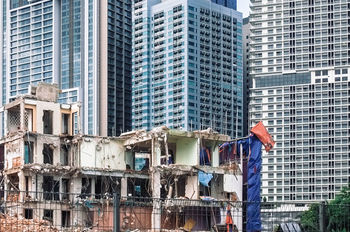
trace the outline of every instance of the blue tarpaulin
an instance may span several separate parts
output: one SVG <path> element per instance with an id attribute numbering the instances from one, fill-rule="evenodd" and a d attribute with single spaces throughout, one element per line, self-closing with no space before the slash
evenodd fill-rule
<path id="1" fill-rule="evenodd" d="M 250 153 L 248 163 L 248 180 L 247 201 L 248 199 L 247 208 L 247 221 L 246 228 L 248 232 L 252 232 L 261 231 L 260 205 L 260 195 L 261 179 L 260 175 L 262 162 L 261 155 L 262 144 L 260 140 L 254 135 L 248 138 L 249 145 L 250 149 Z"/>
<path id="2" fill-rule="evenodd" d="M 245 153 L 249 160 L 248 161 L 247 180 L 248 184 L 247 195 L 247 222 L 246 226 L 247 232 L 256 232 L 261 231 L 260 205 L 260 191 L 261 179 L 260 175 L 262 163 L 261 154 L 262 144 L 260 140 L 252 133 L 248 138 L 239 140 L 237 142 L 237 156 L 242 156 L 240 146 L 242 146 L 243 153 Z M 221 145 L 222 152 L 225 149 L 229 150 L 232 143 L 226 143 Z"/>
<path id="3" fill-rule="evenodd" d="M 199 171 L 198 174 L 199 182 L 203 185 L 207 187 L 209 187 L 208 184 L 211 180 L 213 177 L 213 175 L 212 174 L 208 174 L 201 171 Z"/>

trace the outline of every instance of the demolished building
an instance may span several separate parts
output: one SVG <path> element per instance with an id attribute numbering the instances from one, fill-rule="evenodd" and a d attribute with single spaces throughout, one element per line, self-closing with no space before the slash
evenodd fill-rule
<path id="1" fill-rule="evenodd" d="M 57 102 L 59 91 L 56 85 L 40 84 L 31 90 L 29 95 L 22 96 L 2 108 L 5 118 L 6 137 L 0 140 L 0 167 L 2 178 L 0 190 L 0 196 L 7 205 L 17 207 L 6 207 L 4 213 L 30 219 L 44 219 L 50 222 L 53 226 L 66 227 L 92 228 L 98 231 L 109 231 L 113 224 L 113 195 L 117 194 L 121 201 L 146 202 L 150 204 L 134 204 L 133 212 L 139 210 L 140 214 L 135 216 L 126 208 L 120 207 L 120 226 L 122 230 L 143 228 L 176 229 L 186 226 L 186 222 L 191 221 L 195 222 L 190 228 L 194 230 L 209 230 L 215 225 L 225 225 L 225 217 L 227 209 L 227 202 L 238 202 L 243 200 L 242 167 L 242 156 L 226 160 L 220 156 L 220 145 L 231 140 L 229 136 L 222 135 L 210 130 L 187 132 L 161 127 L 148 131 L 141 130 L 123 133 L 118 137 L 103 137 L 80 134 L 80 104 L 61 104 Z M 241 232 L 242 226 L 242 207 L 235 208 L 231 203 L 230 208 L 234 217 L 233 221 Z M 142 217 L 132 222 L 131 217 Z"/>

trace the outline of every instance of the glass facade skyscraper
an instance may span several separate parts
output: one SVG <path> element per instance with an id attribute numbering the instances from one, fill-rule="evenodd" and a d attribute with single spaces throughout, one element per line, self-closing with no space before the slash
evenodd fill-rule
<path id="1" fill-rule="evenodd" d="M 331 199 L 345 186 L 350 182 L 350 97 L 350 65 L 349 20 L 350 0 L 299 0 L 295 1 L 279 0 L 253 0 L 250 19 L 251 27 L 250 59 L 249 63 L 253 85 L 250 91 L 250 118 L 251 126 L 262 120 L 276 140 L 276 147 L 267 154 L 263 153 L 262 188 L 262 195 L 268 201 L 317 201 Z"/>
<path id="2" fill-rule="evenodd" d="M 83 132 L 88 134 L 111 135 L 117 135 L 124 131 L 131 130 L 131 1 L 83 0 L 40 0 L 36 1 L 16 0 L 2 1 L 2 25 L 4 33 L 2 47 L 2 71 L 4 80 L 2 90 L 2 104 L 11 101 L 19 95 L 28 93 L 28 85 L 40 82 L 57 83 L 62 90 L 60 97 L 60 102 L 73 102 L 80 101 L 82 105 L 82 124 Z"/>
<path id="3" fill-rule="evenodd" d="M 243 94 L 242 90 L 243 80 L 242 34 L 242 14 L 232 9 L 206 0 L 185 0 L 179 1 L 135 0 L 133 8 L 133 109 L 133 129 L 150 129 L 157 126 L 165 125 L 171 128 L 176 128 L 186 130 L 198 130 L 210 127 L 217 131 L 233 136 L 242 136 Z"/>
<path id="4" fill-rule="evenodd" d="M 217 4 L 222 5 L 226 7 L 228 7 L 232 9 L 237 10 L 237 0 L 210 0 L 213 2 Z"/>

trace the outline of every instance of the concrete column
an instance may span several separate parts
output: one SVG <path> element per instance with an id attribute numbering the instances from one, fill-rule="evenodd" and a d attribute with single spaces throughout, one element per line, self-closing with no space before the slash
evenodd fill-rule
<path id="1" fill-rule="evenodd" d="M 127 179 L 126 177 L 122 177 L 120 183 L 121 181 L 121 197 L 126 197 L 127 195 Z"/>
<path id="2" fill-rule="evenodd" d="M 18 173 L 19 181 L 19 192 L 20 190 L 18 201 L 22 202 L 23 200 L 24 202 L 25 190 L 26 190 L 25 187 L 26 187 L 25 178 L 23 171 L 21 171 Z"/>
<path id="3" fill-rule="evenodd" d="M 9 192 L 8 183 L 8 177 L 6 174 L 3 178 L 5 179 L 3 179 L 4 183 L 4 194 L 5 192 L 4 197 L 4 201 L 7 202 L 7 197 Z"/>
<path id="4" fill-rule="evenodd" d="M 82 183 L 81 178 L 72 178 L 70 184 L 70 193 L 80 193 L 82 188 Z M 70 199 L 74 198 L 73 201 L 76 201 L 77 199 L 77 195 L 75 195 Z"/>
<path id="5" fill-rule="evenodd" d="M 156 166 L 160 165 L 160 159 L 161 153 L 160 144 L 158 140 L 158 138 L 153 138 L 152 143 L 152 158 L 151 177 L 152 193 L 153 201 L 152 222 L 152 231 L 161 231 L 161 210 L 160 193 L 161 188 L 160 177 L 160 173 Z"/>
<path id="6" fill-rule="evenodd" d="M 25 110 L 24 103 L 22 100 L 20 103 L 20 130 L 25 130 Z"/>
<path id="7" fill-rule="evenodd" d="M 152 143 L 152 164 L 150 165 L 155 166 L 157 166 L 161 164 L 160 160 L 161 156 L 161 148 L 160 141 L 158 141 L 158 138 L 153 138 Z"/>
<path id="8" fill-rule="evenodd" d="M 217 144 L 214 148 L 214 143 L 212 143 L 213 150 L 212 151 L 212 166 L 215 167 L 219 167 L 219 147 Z"/>
<path id="9" fill-rule="evenodd" d="M 6 136 L 7 135 L 9 131 L 8 130 L 8 125 L 7 120 L 8 110 L 4 110 L 3 114 L 4 128 L 4 135 L 2 136 Z"/>
<path id="10" fill-rule="evenodd" d="M 153 169 L 152 167 L 153 171 L 151 176 L 152 186 L 152 192 L 153 202 L 152 221 L 152 231 L 161 231 L 161 211 L 160 192 L 161 187 L 160 180 L 160 173 L 157 169 Z"/>

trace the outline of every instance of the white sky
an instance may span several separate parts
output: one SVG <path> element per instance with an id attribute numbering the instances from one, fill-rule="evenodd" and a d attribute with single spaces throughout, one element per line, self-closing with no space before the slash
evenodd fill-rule
<path id="1" fill-rule="evenodd" d="M 250 12 L 249 8 L 250 0 L 237 0 L 237 10 L 243 13 L 243 17 L 245 17 L 249 16 L 249 10 Z"/>

